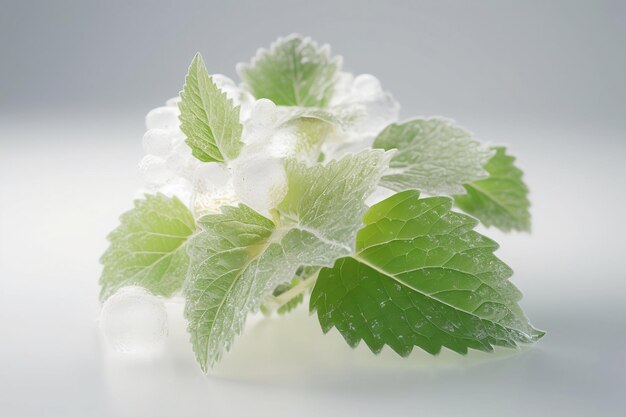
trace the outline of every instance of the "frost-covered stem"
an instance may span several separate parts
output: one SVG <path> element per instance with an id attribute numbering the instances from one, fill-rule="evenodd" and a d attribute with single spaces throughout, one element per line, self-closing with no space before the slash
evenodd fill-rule
<path id="1" fill-rule="evenodd" d="M 293 287 L 281 294 L 277 296 L 269 296 L 264 303 L 265 307 L 271 310 L 275 310 L 295 297 L 305 292 L 312 287 L 313 287 L 316 282 L 319 273 L 319 269 L 315 274 L 309 277 Z"/>

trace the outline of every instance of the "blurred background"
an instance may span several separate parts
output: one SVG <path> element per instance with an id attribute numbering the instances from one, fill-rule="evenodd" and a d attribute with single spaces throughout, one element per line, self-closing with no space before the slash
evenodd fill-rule
<path id="1" fill-rule="evenodd" d="M 3 1 L 0 13 L 0 362 L 0 416 L 243 415 L 381 415 L 393 413 L 423 415 L 478 415 L 625 416 L 623 394 L 626 383 L 626 274 L 624 270 L 626 192 L 626 3 L 622 1 L 272 1 Z M 549 333 L 536 346 L 517 352 L 502 349 L 491 355 L 475 353 L 462 357 L 446 352 L 435 358 L 417 350 L 406 360 L 386 351 L 376 358 L 361 346 L 353 352 L 335 331 L 323 336 L 316 319 L 301 309 L 291 316 L 253 321 L 212 375 L 203 376 L 194 362 L 177 301 L 169 303 L 170 333 L 162 354 L 149 358 L 118 357 L 103 346 L 98 328 L 98 258 L 107 246 L 105 235 L 117 225 L 117 215 L 130 208 L 140 181 L 138 171 L 145 114 L 179 92 L 194 52 L 202 52 L 210 72 L 236 77 L 235 63 L 249 60 L 258 48 L 294 31 L 311 36 L 343 56 L 347 71 L 374 74 L 402 105 L 401 117 L 442 115 L 456 120 L 483 141 L 508 145 L 526 174 L 533 204 L 533 233 L 504 235 L 492 229 L 482 230 L 502 245 L 497 254 L 516 270 L 513 281 L 525 294 L 522 305 L 535 326 Z"/>

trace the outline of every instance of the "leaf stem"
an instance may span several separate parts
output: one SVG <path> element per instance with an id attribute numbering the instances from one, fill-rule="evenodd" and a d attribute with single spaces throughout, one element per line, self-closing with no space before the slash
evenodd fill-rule
<path id="1" fill-rule="evenodd" d="M 319 269 L 315 274 L 309 277 L 283 293 L 277 296 L 270 295 L 265 299 L 264 306 L 271 311 L 273 311 L 277 309 L 295 297 L 305 292 L 312 287 L 313 287 L 317 280 L 319 272 Z"/>

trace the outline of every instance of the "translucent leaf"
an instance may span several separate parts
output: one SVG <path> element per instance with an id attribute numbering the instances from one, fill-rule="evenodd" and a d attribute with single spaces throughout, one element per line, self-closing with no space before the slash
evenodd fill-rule
<path id="1" fill-rule="evenodd" d="M 286 106 L 325 107 L 331 99 L 338 72 L 341 66 L 341 57 L 330 57 L 330 47 L 326 45 L 319 47 L 317 43 L 308 38 L 304 38 L 298 35 L 292 35 L 285 38 L 280 38 L 270 46 L 270 50 L 260 49 L 250 64 L 239 64 L 237 70 L 247 87 L 257 99 L 266 98 L 271 100 L 278 105 Z"/>
<path id="2" fill-rule="evenodd" d="M 168 296 L 181 288 L 185 277 L 188 264 L 188 257 L 184 247 L 188 238 L 195 230 L 194 220 L 187 207 L 176 198 L 169 198 L 161 194 L 154 195 L 146 195 L 144 200 L 135 200 L 135 207 L 120 217 L 121 225 L 109 234 L 110 246 L 100 259 L 104 267 L 100 280 L 101 288 L 100 296 L 103 301 L 123 286 L 136 285 L 144 287 L 156 295 Z"/>
<path id="3" fill-rule="evenodd" d="M 241 140 L 242 126 L 239 120 L 239 106 L 234 107 L 231 100 L 215 84 L 207 72 L 201 56 L 197 54 L 189 68 L 184 88 L 180 95 L 181 100 L 178 106 L 181 112 L 180 117 L 181 124 L 180 128 L 187 137 L 186 143 L 191 147 L 193 155 L 202 162 L 221 162 L 234 159 L 239 153 L 243 144 Z"/>
<path id="4" fill-rule="evenodd" d="M 494 226 L 504 231 L 509 231 L 513 230 L 530 231 L 531 216 L 529 211 L 530 203 L 528 199 L 528 189 L 522 179 L 523 172 L 514 165 L 515 158 L 506 154 L 506 148 L 498 147 L 495 154 L 484 167 L 489 174 L 488 178 L 464 185 L 467 191 L 465 195 L 455 196 L 456 205 L 463 210 L 479 219 L 485 226 Z"/>
<path id="5" fill-rule="evenodd" d="M 425 119 L 417 118 L 401 124 L 391 124 L 380 133 L 374 142 L 373 147 L 387 150 L 398 149 L 391 161 L 390 170 L 382 179 L 381 185 L 395 191 L 415 189 L 431 194 L 465 194 L 463 185 L 487 177 L 484 166 L 494 153 L 490 148 L 473 139 L 470 133 L 446 120 L 438 118 Z"/>
<path id="6" fill-rule="evenodd" d="M 377 354 L 386 344 L 402 356 L 407 356 L 416 345 L 432 354 L 438 353 L 443 346 L 459 353 L 466 353 L 468 348 L 489 351 L 495 346 L 513 346 L 538 340 L 544 334 L 531 326 L 518 305 L 521 294 L 508 280 L 513 271 L 492 253 L 498 248 L 496 243 L 472 230 L 477 222 L 469 216 L 451 211 L 452 200 L 446 196 L 420 199 L 418 191 L 407 191 L 395 195 L 372 207 L 365 216 L 365 227 L 358 232 L 356 255 L 339 259 L 333 268 L 322 268 L 311 296 L 310 309 L 316 312 L 325 333 L 335 326 L 353 348 L 362 340 Z"/>
<path id="7" fill-rule="evenodd" d="M 292 159 L 287 162 L 288 193 L 276 210 L 273 221 L 262 216 L 246 206 L 224 208 L 222 214 L 204 216 L 198 222 L 200 230 L 189 242 L 190 267 L 186 290 L 186 310 L 192 342 L 197 359 L 204 371 L 218 360 L 223 352 L 229 348 L 235 336 L 241 332 L 248 313 L 259 308 L 264 298 L 271 294 L 277 286 L 290 281 L 301 266 L 332 266 L 335 260 L 353 252 L 356 233 L 362 224 L 362 217 L 367 208 L 363 201 L 372 192 L 388 164 L 389 155 L 381 150 L 370 150 L 326 164 L 309 167 Z"/>

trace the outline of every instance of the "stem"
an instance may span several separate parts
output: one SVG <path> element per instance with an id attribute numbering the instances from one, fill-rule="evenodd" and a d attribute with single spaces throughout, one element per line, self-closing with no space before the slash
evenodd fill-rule
<path id="1" fill-rule="evenodd" d="M 273 311 L 277 309 L 295 297 L 305 292 L 310 288 L 316 283 L 319 272 L 319 269 L 315 274 L 309 277 L 293 287 L 278 296 L 273 296 L 271 295 L 267 297 L 264 304 L 268 308 Z"/>

